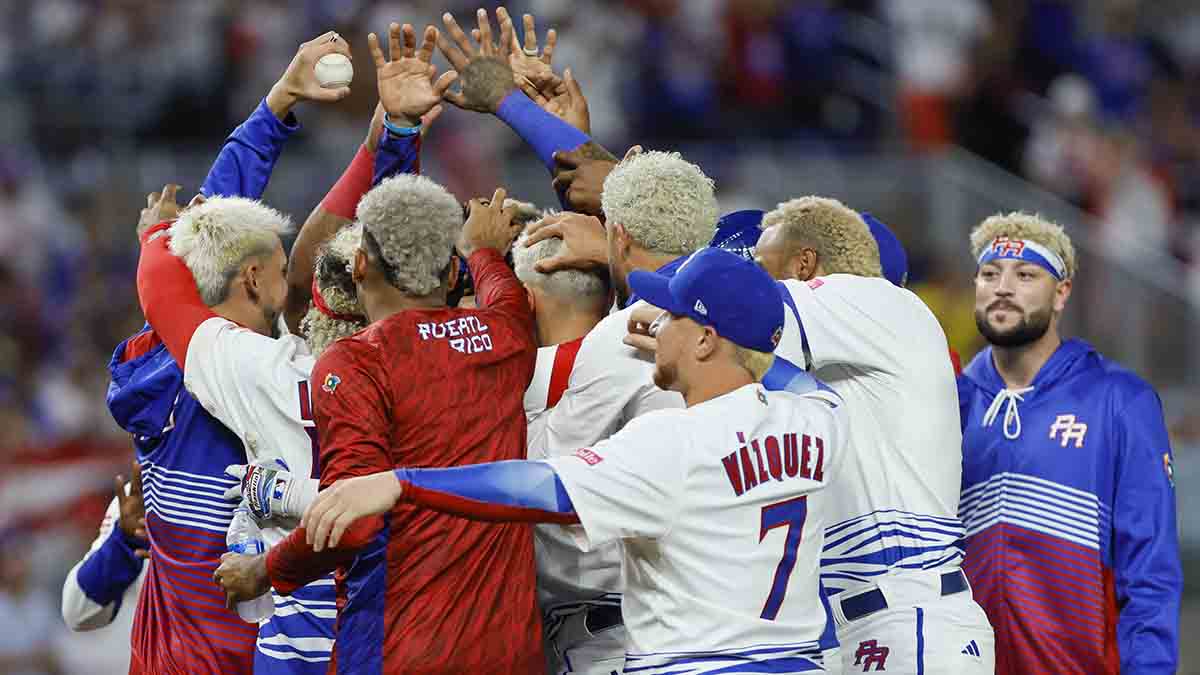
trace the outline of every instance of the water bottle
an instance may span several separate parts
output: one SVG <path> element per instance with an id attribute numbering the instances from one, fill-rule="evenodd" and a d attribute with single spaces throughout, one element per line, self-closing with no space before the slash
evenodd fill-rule
<path id="1" fill-rule="evenodd" d="M 251 515 L 248 507 L 244 501 L 235 509 L 234 516 L 227 533 L 227 543 L 228 551 L 246 555 L 258 555 L 265 552 L 266 547 L 259 527 Z M 244 621 L 256 624 L 272 615 L 274 610 L 274 602 L 271 593 L 267 592 L 259 597 L 237 603 L 237 612 Z"/>

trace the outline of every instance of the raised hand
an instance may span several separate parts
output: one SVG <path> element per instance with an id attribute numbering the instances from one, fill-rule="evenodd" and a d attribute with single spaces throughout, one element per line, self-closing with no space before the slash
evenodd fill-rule
<path id="1" fill-rule="evenodd" d="M 161 222 L 176 219 L 181 211 L 175 198 L 180 186 L 176 184 L 167 184 L 161 192 L 152 192 L 147 195 L 147 205 L 140 213 L 136 231 L 139 238 L 148 229 Z"/>
<path id="2" fill-rule="evenodd" d="M 335 32 L 330 31 L 308 42 L 302 44 L 288 67 L 267 96 L 267 105 L 279 119 L 283 119 L 297 102 L 303 100 L 322 102 L 334 102 L 345 98 L 350 92 L 350 87 L 330 88 L 323 88 L 317 79 L 314 68 L 316 64 L 323 56 L 333 53 L 340 53 L 352 59 L 348 43 Z"/>
<path id="3" fill-rule="evenodd" d="M 491 248 L 497 250 L 503 255 L 507 253 L 513 242 L 521 232 L 523 226 L 512 221 L 516 211 L 515 207 L 504 208 L 506 193 L 505 188 L 499 187 L 495 191 L 491 200 L 475 198 L 468 203 L 469 215 L 462 229 L 457 246 L 459 253 L 466 258 L 479 249 Z"/>
<path id="4" fill-rule="evenodd" d="M 135 459 L 132 468 L 132 476 L 128 482 L 128 495 L 126 489 L 126 479 L 119 475 L 114 478 L 114 484 L 119 510 L 118 525 L 127 539 L 146 541 L 147 537 L 144 502 L 142 492 L 141 467 Z M 149 558 L 149 552 L 144 548 L 139 547 L 134 550 L 136 557 Z"/>
<path id="5" fill-rule="evenodd" d="M 547 32 L 545 49 L 539 52 L 538 37 L 536 31 L 534 17 L 530 14 L 523 14 L 524 43 L 519 42 L 510 16 L 503 6 L 496 10 L 497 19 L 501 28 L 501 32 L 510 34 L 512 42 L 508 58 L 518 86 L 524 84 L 540 92 L 554 92 L 560 89 L 564 80 L 552 71 L 552 59 L 557 40 L 557 33 L 553 28 Z M 479 31 L 472 31 L 474 36 Z"/>
<path id="6" fill-rule="evenodd" d="M 450 86 L 460 75 L 454 71 L 448 71 L 435 79 L 437 68 L 431 62 L 434 46 L 439 41 L 439 31 L 433 26 L 426 26 L 420 48 L 416 48 L 415 32 L 412 25 L 392 23 L 389 27 L 389 60 L 385 58 L 377 36 L 372 32 L 368 37 L 368 42 L 376 67 L 380 103 L 389 116 L 397 123 L 412 126 L 420 123 L 422 117 L 431 112 L 446 95 Z"/>
<path id="7" fill-rule="evenodd" d="M 593 141 L 584 144 L 572 151 L 555 153 L 555 178 L 552 184 L 556 191 L 564 195 L 567 203 L 573 210 L 603 218 L 601 202 L 604 181 L 617 163 L 616 158 Z M 634 146 L 625 157 L 631 157 L 641 151 L 641 146 Z"/>
<path id="8" fill-rule="evenodd" d="M 481 112 L 495 113 L 506 96 L 517 88 L 512 68 L 508 59 L 512 46 L 512 30 L 511 21 L 506 27 L 502 25 L 499 44 L 493 43 L 491 23 L 486 11 L 480 8 L 477 13 L 478 30 L 477 47 L 474 46 L 450 13 L 443 14 L 443 20 L 450 38 L 443 35 L 438 36 L 438 47 L 460 75 L 462 90 L 446 92 L 446 100 L 461 108 Z"/>

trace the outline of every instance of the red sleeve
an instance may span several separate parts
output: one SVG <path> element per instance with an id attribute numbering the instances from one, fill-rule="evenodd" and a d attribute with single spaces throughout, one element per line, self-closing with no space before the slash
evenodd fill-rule
<path id="1" fill-rule="evenodd" d="M 170 252 L 166 232 L 171 223 L 163 222 L 147 230 L 142 236 L 142 250 L 137 272 L 137 286 L 140 303 L 147 321 L 161 338 L 180 367 L 184 367 L 190 341 L 197 328 L 205 321 L 216 316 L 203 302 L 191 273 L 182 260 Z"/>
<path id="2" fill-rule="evenodd" d="M 489 248 L 477 250 L 466 260 L 475 285 L 477 306 L 482 309 L 486 308 L 516 315 L 529 323 L 532 331 L 533 315 L 525 289 L 498 251 Z"/>
<path id="3" fill-rule="evenodd" d="M 331 345 L 318 361 L 312 373 L 313 391 L 313 406 L 320 446 L 320 484 L 323 489 L 341 479 L 395 469 L 389 448 L 390 410 L 387 398 L 376 374 L 380 361 L 371 348 L 359 342 L 347 340 Z M 383 526 L 381 515 L 357 520 L 346 532 L 337 548 L 314 552 L 305 541 L 305 530 L 298 529 L 268 553 L 267 568 L 273 587 L 282 594 L 287 594 L 351 561 L 362 547 L 370 543 Z"/>

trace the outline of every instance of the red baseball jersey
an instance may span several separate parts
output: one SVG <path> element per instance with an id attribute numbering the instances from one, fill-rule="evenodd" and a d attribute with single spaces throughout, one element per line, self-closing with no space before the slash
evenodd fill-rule
<path id="1" fill-rule="evenodd" d="M 531 312 L 525 291 L 499 254 L 487 249 L 474 254 L 469 262 L 477 287 L 480 309 L 432 308 L 401 311 L 326 349 L 313 370 L 313 402 L 319 437 L 321 486 L 326 487 L 337 480 L 402 467 L 442 467 L 525 458 L 526 426 L 521 398 L 533 374 L 536 350 Z M 339 673 L 530 673 L 544 670 L 531 527 L 527 524 L 477 523 L 402 503 L 385 516 L 362 519 L 350 528 L 337 550 L 315 554 L 305 544 L 302 529 L 272 551 L 267 563 L 275 588 L 285 593 L 337 563 L 338 624 L 332 669 Z"/>

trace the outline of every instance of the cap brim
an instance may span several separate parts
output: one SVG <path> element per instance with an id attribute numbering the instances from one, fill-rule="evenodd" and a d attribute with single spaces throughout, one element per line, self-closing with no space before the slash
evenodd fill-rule
<path id="1" fill-rule="evenodd" d="M 639 270 L 629 273 L 628 282 L 633 292 L 642 299 L 650 304 L 677 315 L 685 313 L 679 308 L 670 290 L 670 278 L 660 274 Z"/>

